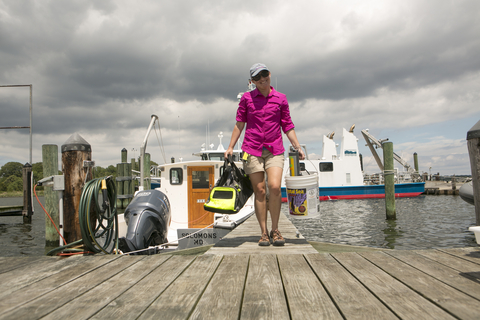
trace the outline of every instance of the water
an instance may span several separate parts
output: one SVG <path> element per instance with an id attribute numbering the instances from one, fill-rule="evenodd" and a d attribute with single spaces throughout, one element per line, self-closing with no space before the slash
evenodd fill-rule
<path id="1" fill-rule="evenodd" d="M 475 225 L 475 214 L 474 206 L 466 203 L 457 196 L 435 196 L 431 195 L 412 198 L 404 198 L 396 200 L 397 219 L 393 221 L 386 221 L 385 216 L 385 204 L 383 199 L 324 201 L 320 202 L 320 216 L 315 219 L 296 219 L 288 214 L 288 205 L 282 203 L 282 212 L 287 215 L 301 233 L 307 240 L 341 244 L 396 249 L 421 249 L 462 247 L 477 246 L 473 233 L 468 231 L 469 226 Z M 0 217 L 0 256 L 45 255 L 45 214 L 34 198 L 35 213 L 32 218 L 32 224 L 23 224 L 22 217 Z M 22 198 L 0 198 L 0 206 L 13 205 L 22 205 Z"/>
<path id="2" fill-rule="evenodd" d="M 0 256 L 18 256 L 27 255 L 31 256 L 35 255 L 39 256 L 45 254 L 45 215 L 43 211 L 35 198 L 34 199 L 34 213 L 31 224 L 24 224 L 22 216 L 0 217 Z M 20 198 L 0 198 L 0 206 L 19 205 L 23 205 L 23 198 L 19 197 Z M 39 197 L 40 200 L 44 206 L 44 203 L 43 197 Z"/>
<path id="3" fill-rule="evenodd" d="M 459 196 L 432 196 L 413 197 L 396 199 L 396 220 L 386 220 L 384 199 L 325 201 L 320 202 L 320 216 L 315 219 L 297 219 L 289 215 L 287 206 L 281 207 L 283 211 L 307 240 L 331 243 L 394 249 L 420 249 L 464 247 L 477 246 L 474 234 L 467 230 L 469 226 L 475 225 L 475 207 L 461 200 Z"/>

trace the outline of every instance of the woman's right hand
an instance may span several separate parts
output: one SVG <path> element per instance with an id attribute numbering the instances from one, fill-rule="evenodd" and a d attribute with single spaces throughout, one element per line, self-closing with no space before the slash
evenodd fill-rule
<path id="1" fill-rule="evenodd" d="M 228 159 L 228 157 L 233 155 L 233 148 L 229 147 L 225 152 L 224 154 L 224 158 L 227 159 Z"/>

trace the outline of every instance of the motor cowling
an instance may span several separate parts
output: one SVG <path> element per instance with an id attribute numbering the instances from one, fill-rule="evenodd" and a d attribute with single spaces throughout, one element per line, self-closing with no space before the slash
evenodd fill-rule
<path id="1" fill-rule="evenodd" d="M 171 212 L 170 203 L 166 195 L 160 191 L 156 190 L 146 190 L 137 193 L 125 210 L 124 217 L 128 228 L 127 229 L 126 238 L 119 238 L 119 249 L 125 252 L 135 251 L 168 242 L 167 237 L 171 216 Z"/>

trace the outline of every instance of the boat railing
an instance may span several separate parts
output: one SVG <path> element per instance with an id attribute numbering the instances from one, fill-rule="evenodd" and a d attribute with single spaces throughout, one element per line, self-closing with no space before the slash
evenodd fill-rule
<path id="1" fill-rule="evenodd" d="M 394 183 L 403 183 L 424 182 L 420 174 L 403 171 L 399 171 L 396 167 L 394 170 Z M 370 174 L 364 174 L 364 185 L 375 185 L 384 184 L 384 175 L 381 171 L 380 173 Z"/>

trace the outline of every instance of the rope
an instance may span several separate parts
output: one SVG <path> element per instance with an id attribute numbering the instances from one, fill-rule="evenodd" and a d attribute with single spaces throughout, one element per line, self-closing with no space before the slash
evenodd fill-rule
<path id="1" fill-rule="evenodd" d="M 190 237 L 195 234 L 200 232 L 214 225 L 214 223 L 211 224 L 188 235 L 184 237 L 180 238 L 175 241 L 164 243 L 157 246 L 152 247 L 144 249 L 136 250 L 137 251 L 132 251 L 125 253 L 122 254 L 127 255 L 150 250 L 155 250 L 155 254 L 156 252 L 156 250 L 164 250 L 166 246 L 167 246 L 170 244 L 174 244 L 174 243 L 184 239 Z"/>
<path id="2" fill-rule="evenodd" d="M 204 215 L 194 220 L 188 222 L 190 223 L 194 223 L 201 220 L 202 219 L 206 216 L 212 212 L 206 212 Z M 176 221 L 172 219 L 171 220 L 171 221 L 177 223 L 181 224 L 184 223 L 188 223 L 186 222 L 182 222 Z"/>
<path id="3" fill-rule="evenodd" d="M 159 144 L 160 149 L 165 163 L 167 162 L 166 159 L 164 148 L 162 134 L 161 135 L 161 130 L 159 122 L 157 121 L 158 130 L 160 134 L 160 139 L 159 141 L 158 135 L 156 130 L 154 130 L 157 138 L 157 140 Z M 161 143 L 160 141 L 161 139 Z"/>
<path id="4" fill-rule="evenodd" d="M 34 189 L 34 194 L 37 200 L 41 207 L 44 211 L 45 213 L 48 217 L 55 228 L 60 237 L 62 238 L 64 243 L 67 244 L 66 240 L 65 239 L 61 234 L 58 229 L 53 220 L 44 207 L 41 203 L 36 193 L 36 190 L 37 184 L 35 184 Z"/>

